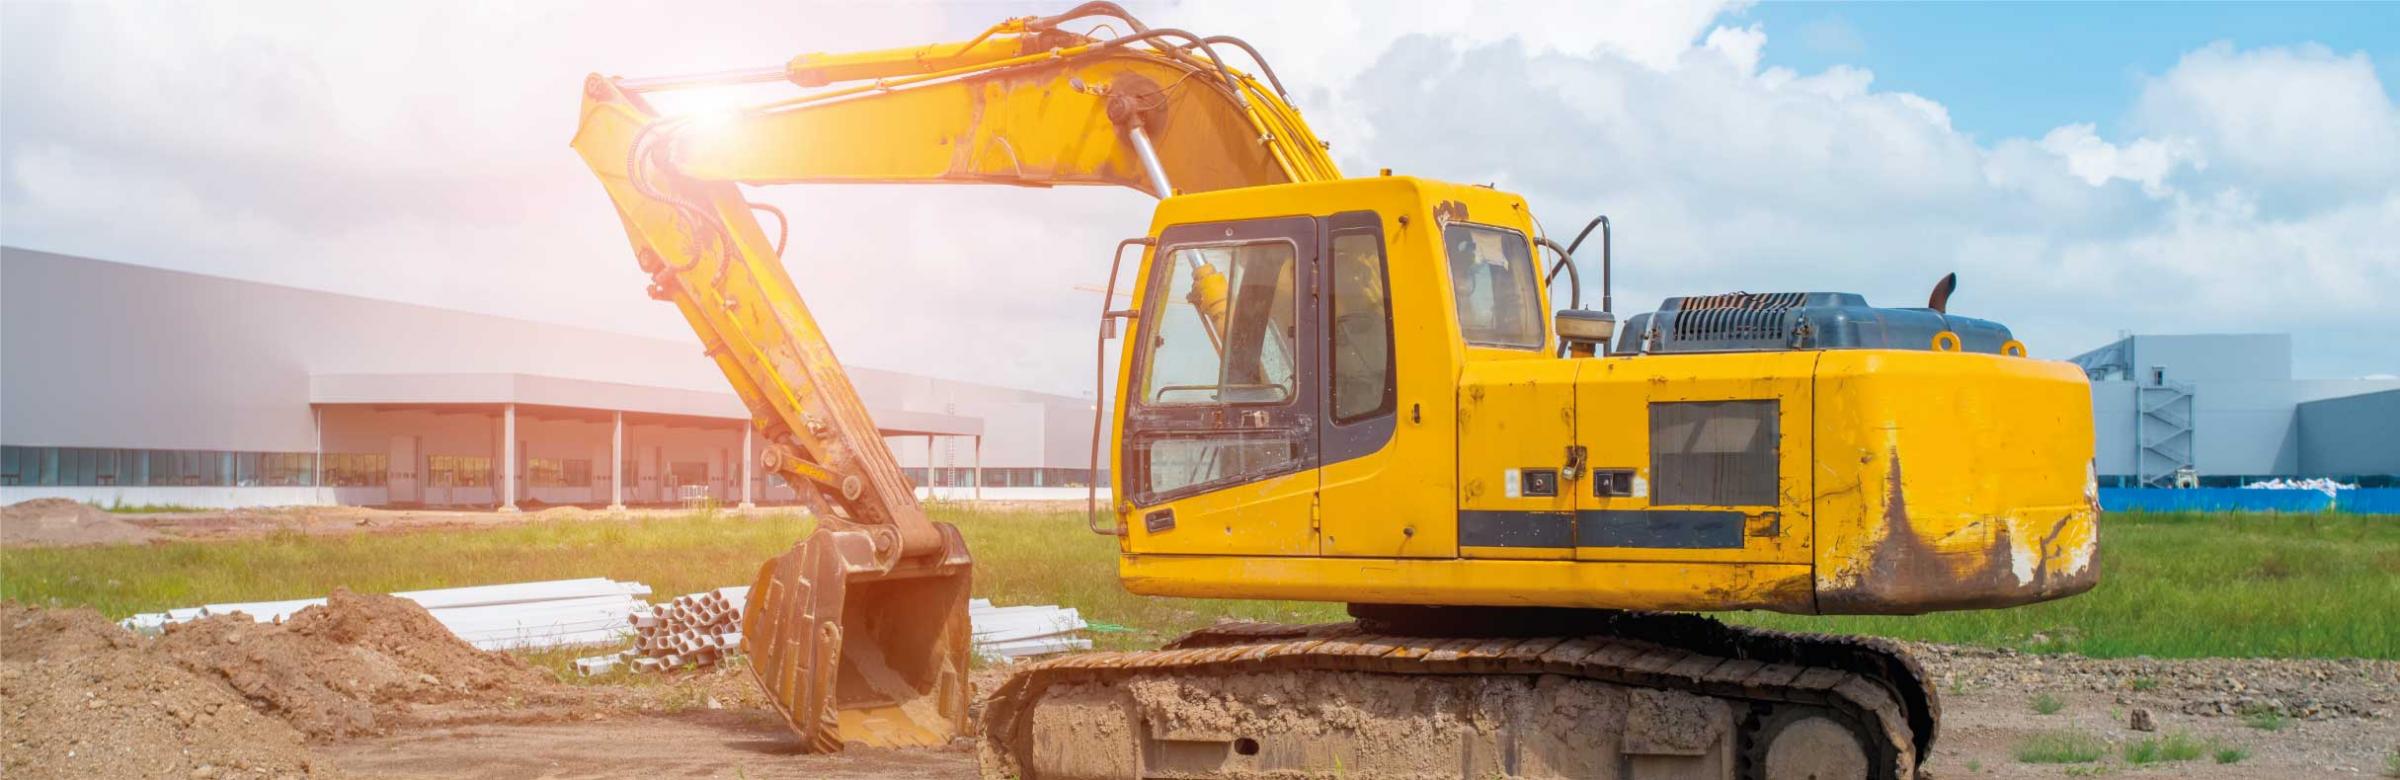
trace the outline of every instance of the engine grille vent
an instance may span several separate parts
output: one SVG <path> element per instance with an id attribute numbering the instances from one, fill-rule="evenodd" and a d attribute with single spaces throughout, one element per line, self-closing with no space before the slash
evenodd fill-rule
<path id="1" fill-rule="evenodd" d="M 1657 402 L 1649 406 L 1654 505 L 1771 506 L 1777 504 L 1779 432 L 1778 400 L 1744 400 L 1709 402 Z"/>
<path id="2" fill-rule="evenodd" d="M 1677 340 L 1736 341 L 1765 340 L 1780 340 L 1788 334 L 1788 314 L 1806 301 L 1806 293 L 1778 293 L 1756 294 L 1739 292 L 1717 295 L 1684 297 L 1673 316 L 1671 337 Z"/>

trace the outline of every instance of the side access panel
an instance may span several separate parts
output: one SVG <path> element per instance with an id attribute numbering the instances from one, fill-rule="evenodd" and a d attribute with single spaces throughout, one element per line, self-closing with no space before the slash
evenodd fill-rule
<path id="1" fill-rule="evenodd" d="M 1474 558 L 1565 560 L 1573 558 L 1576 542 L 1575 481 L 1566 480 L 1565 469 L 1577 419 L 1576 376 L 1584 361 L 1552 360 L 1469 362 L 1462 373 L 1458 397 L 1459 487 L 1457 523 L 1460 557 Z"/>
<path id="2" fill-rule="evenodd" d="M 1771 352 L 1648 356 L 1587 361 L 1578 389 L 1576 441 L 1586 449 L 1590 476 L 1579 486 L 1577 559 L 1589 561 L 1671 561 L 1701 563 L 1809 563 L 1812 539 L 1814 369 L 1819 352 Z"/>

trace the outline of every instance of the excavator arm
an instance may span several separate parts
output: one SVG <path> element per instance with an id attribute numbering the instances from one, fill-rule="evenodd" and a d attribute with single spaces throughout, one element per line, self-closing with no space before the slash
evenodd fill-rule
<path id="1" fill-rule="evenodd" d="M 1111 3 L 1091 3 L 1057 16 L 1008 20 L 967 42 L 859 53 L 803 55 L 778 68 L 654 80 L 589 76 L 574 146 L 602 181 L 617 209 L 652 297 L 675 303 L 747 407 L 764 442 L 764 464 L 813 499 L 820 521 L 807 539 L 761 569 L 744 616 L 744 642 L 759 681 L 812 751 L 837 751 L 845 740 L 884 745 L 936 745 L 966 730 L 969 556 L 955 529 L 929 520 L 779 258 L 789 236 L 770 239 L 754 214 L 781 212 L 746 199 L 741 185 L 872 182 L 1124 186 L 1160 195 L 1340 177 L 1322 145 L 1283 97 L 1270 69 L 1240 40 L 1148 28 Z M 651 98 L 684 90 L 770 81 L 789 82 L 799 94 L 726 114 L 663 114 Z M 1073 22 L 1128 26 L 1121 36 L 1101 38 L 1064 29 Z M 1224 55 L 1248 54 L 1267 81 L 1230 67 Z"/>

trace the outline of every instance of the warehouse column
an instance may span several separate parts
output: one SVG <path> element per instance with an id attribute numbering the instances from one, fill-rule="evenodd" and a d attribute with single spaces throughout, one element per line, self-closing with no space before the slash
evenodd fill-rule
<path id="1" fill-rule="evenodd" d="M 312 482 L 313 490 L 318 504 L 329 505 L 333 503 L 328 497 L 330 492 L 325 487 L 324 470 L 324 408 L 312 406 L 315 443 Z"/>
<path id="2" fill-rule="evenodd" d="M 755 507 L 753 492 L 753 479 L 754 425 L 744 424 L 743 429 L 742 455 L 740 471 L 741 487 L 741 500 L 737 508 L 750 509 Z"/>
<path id="3" fill-rule="evenodd" d="M 624 503 L 625 459 L 623 450 L 624 446 L 624 420 L 622 411 L 614 412 L 610 468 L 613 475 L 611 482 L 611 499 L 608 509 L 612 511 L 623 511 L 625 507 Z"/>
<path id="4" fill-rule="evenodd" d="M 516 406 L 513 402 L 504 405 L 503 422 L 503 433 L 502 503 L 498 511 L 507 512 L 517 512 L 516 498 L 517 494 L 517 457 Z"/>

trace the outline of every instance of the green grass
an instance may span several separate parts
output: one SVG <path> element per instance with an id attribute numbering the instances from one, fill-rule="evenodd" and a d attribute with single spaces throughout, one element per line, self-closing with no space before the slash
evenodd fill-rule
<path id="1" fill-rule="evenodd" d="M 2078 732 L 2053 731 L 2033 734 L 2018 742 L 2014 749 L 2015 758 L 2022 763 L 2047 764 L 2078 764 L 2098 761 L 2107 751 L 2107 746 L 2099 738 Z"/>
<path id="2" fill-rule="evenodd" d="M 2159 683 L 2156 679 L 2148 677 L 2138 677 L 2130 680 L 2130 687 L 2133 691 L 2142 692 L 2154 691 L 2159 687 Z"/>
<path id="3" fill-rule="evenodd" d="M 2092 591 L 2067 599 L 2009 609 L 1939 613 L 1912 617 L 1860 616 L 1819 617 L 1744 612 L 1734 620 L 1788 630 L 1875 635 L 1922 641 L 2008 647 L 2039 653 L 2078 653 L 2095 657 L 2329 657 L 2400 658 L 2400 518 L 2384 516 L 2237 514 L 2125 514 L 2108 514 L 2102 521 L 2101 583 Z"/>
<path id="4" fill-rule="evenodd" d="M 2216 764 L 2231 764 L 2238 763 L 2248 758 L 2250 754 L 2247 748 L 2239 746 L 2221 746 L 2214 751 L 2213 758 Z"/>
<path id="5" fill-rule="evenodd" d="M 363 592 L 386 592 L 536 580 L 603 576 L 647 583 L 659 598 L 750 581 L 762 561 L 789 548 L 807 527 L 805 518 L 797 516 L 745 517 L 699 514 L 669 518 L 555 520 L 494 529 L 316 536 L 285 532 L 244 540 L 61 548 L 9 548 L 0 553 L 0 598 L 51 606 L 88 606 L 114 617 L 199 604 L 315 597 L 340 586 Z"/>
<path id="6" fill-rule="evenodd" d="M 2301 515 L 2109 515 L 2103 525 L 2103 583 L 2083 596 L 2026 607 L 1902 617 L 1812 617 L 1743 613 L 1731 619 L 1783 628 L 2118 657 L 2280 656 L 2400 658 L 2400 519 Z M 797 515 L 751 518 L 704 512 L 685 517 L 558 520 L 495 529 L 322 536 L 287 533 L 255 539 L 107 547 L 0 549 L 0 598 L 50 605 L 92 606 L 114 617 L 204 603 L 313 597 L 338 586 L 376 592 L 546 579 L 601 576 L 648 583 L 659 598 L 750 581 L 761 562 L 789 548 L 808 527 Z M 1103 648 L 1144 647 L 1224 617 L 1303 622 L 1343 619 L 1339 603 L 1149 598 L 1127 594 L 1116 579 L 1116 540 L 1085 531 L 1081 512 L 980 512 L 938 504 L 931 513 L 960 527 L 977 562 L 975 594 L 1006 604 L 1059 604 L 1080 609 L 1085 619 L 1134 629 L 1093 636 Z"/>
<path id="7" fill-rule="evenodd" d="M 132 504 L 124 503 L 120 500 L 112 500 L 109 504 L 103 505 L 97 502 L 88 502 L 93 506 L 114 514 L 140 514 L 189 513 L 212 511 L 208 508 L 169 503 L 151 504 Z"/>
<path id="8" fill-rule="evenodd" d="M 2043 693 L 2036 696 L 2031 702 L 2032 709 L 2037 713 L 2043 715 L 2055 714 L 2065 708 L 2065 702 L 2052 694 Z"/>
<path id="9" fill-rule="evenodd" d="M 2182 762 L 2196 760 L 2207 752 L 2207 748 L 2203 743 L 2187 734 L 2177 733 L 2161 737 L 2147 738 L 2127 743 L 2122 749 L 2122 757 L 2130 764 L 2139 766 L 2157 763 Z"/>
<path id="10" fill-rule="evenodd" d="M 2289 718 L 2281 711 L 2268 707 L 2252 705 L 2244 707 L 2239 714 L 2244 724 L 2255 729 L 2272 732 L 2284 730 L 2289 724 Z"/>

